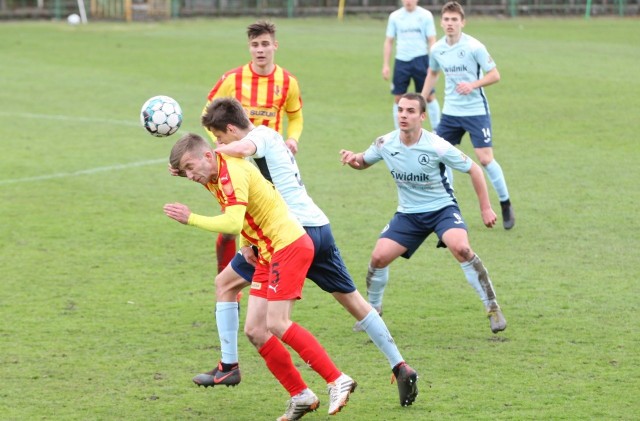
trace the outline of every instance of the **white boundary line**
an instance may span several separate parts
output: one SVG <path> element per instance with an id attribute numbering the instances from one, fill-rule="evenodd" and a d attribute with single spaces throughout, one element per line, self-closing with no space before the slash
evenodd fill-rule
<path id="1" fill-rule="evenodd" d="M 100 118 L 93 118 L 72 116 L 60 115 L 52 115 L 32 113 L 21 113 L 0 111 L 0 115 L 22 118 L 26 118 L 50 120 L 76 122 L 93 123 L 128 126 L 134 127 L 142 127 L 140 122 L 136 120 L 119 120 Z"/>
<path id="2" fill-rule="evenodd" d="M 153 165 L 167 162 L 167 159 L 157 159 L 153 160 L 140 161 L 127 164 L 121 164 L 103 167 L 99 167 L 67 173 L 57 173 L 46 175 L 31 177 L 12 179 L 4 180 L 0 180 L 0 186 L 5 185 L 26 182 L 44 181 L 53 179 L 69 177 L 75 177 L 85 175 L 89 175 L 102 172 L 127 169 L 149 165 Z"/>

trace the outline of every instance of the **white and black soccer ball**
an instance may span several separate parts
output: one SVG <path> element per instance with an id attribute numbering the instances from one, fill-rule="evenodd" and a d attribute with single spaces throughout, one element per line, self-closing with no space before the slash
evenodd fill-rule
<path id="1" fill-rule="evenodd" d="M 159 95 L 148 99 L 142 106 L 140 114 L 141 125 L 152 135 L 158 137 L 165 137 L 174 134 L 179 128 L 182 123 L 183 118 L 181 108 L 177 101 L 170 97 L 163 95 Z"/>

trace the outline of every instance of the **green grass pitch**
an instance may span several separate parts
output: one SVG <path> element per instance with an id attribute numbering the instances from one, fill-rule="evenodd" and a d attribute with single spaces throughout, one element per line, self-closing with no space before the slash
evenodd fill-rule
<path id="1" fill-rule="evenodd" d="M 236 388 L 197 389 L 190 377 L 216 364 L 219 349 L 214 317 L 214 235 L 174 223 L 162 214 L 162 204 L 178 200 L 207 215 L 219 212 L 216 202 L 196 184 L 167 175 L 168 152 L 182 132 L 200 132 L 199 115 L 209 90 L 222 72 L 249 61 L 244 30 L 252 18 L 136 24 L 104 23 L 70 26 L 63 22 L 1 23 L 0 33 L 0 420 L 272 420 L 283 413 L 287 396 L 245 338 L 239 337 L 243 382 Z M 393 263 L 383 315 L 406 360 L 420 372 L 420 395 L 413 406 L 401 409 L 386 361 L 364 334 L 351 333 L 352 318 L 309 281 L 293 317 L 316 334 L 340 367 L 361 384 L 337 420 L 463 420 L 638 419 L 640 380 L 639 218 L 640 26 L 634 19 L 498 19 L 469 17 L 465 31 L 484 42 L 498 65 L 503 81 L 486 89 L 492 111 L 495 153 L 505 172 L 518 220 L 513 231 L 484 229 L 468 176 L 456 175 L 457 194 L 470 231 L 471 244 L 489 270 L 510 326 L 503 334 L 492 335 L 480 304 L 453 258 L 430 238 L 411 260 Z M 362 293 L 368 257 L 379 232 L 396 208 L 395 189 L 382 164 L 362 173 L 341 167 L 338 149 L 364 150 L 377 136 L 392 129 L 390 87 L 380 76 L 385 20 L 349 17 L 342 23 L 334 19 L 277 19 L 279 43 L 276 61 L 298 76 L 304 96 L 305 126 L 298 159 L 308 191 L 330 217 L 337 243 Z M 177 135 L 164 139 L 153 138 L 139 126 L 138 113 L 144 100 L 159 93 L 175 97 L 184 109 L 184 123 Z M 328 420 L 323 380 L 295 358 L 304 376 L 323 404 L 304 420 Z M 494 209 L 500 208 L 494 192 L 489 188 Z M 461 149 L 473 154 L 467 137 Z M 442 80 L 437 92 L 442 102 Z"/>

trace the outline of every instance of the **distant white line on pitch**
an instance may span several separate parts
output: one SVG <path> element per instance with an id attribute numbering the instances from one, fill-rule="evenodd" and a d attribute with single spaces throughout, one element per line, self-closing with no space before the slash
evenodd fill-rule
<path id="1" fill-rule="evenodd" d="M 93 118 L 62 115 L 54 115 L 31 113 L 8 112 L 0 111 L 0 115 L 22 118 L 40 119 L 72 122 L 95 123 L 115 125 L 132 126 L 140 127 L 141 125 L 139 121 L 135 120 L 119 120 L 99 118 Z"/>
<path id="2" fill-rule="evenodd" d="M 121 164 L 103 167 L 99 167 L 67 173 L 58 173 L 46 175 L 31 177 L 14 179 L 4 180 L 0 180 L 0 185 L 12 184 L 25 182 L 44 181 L 58 178 L 73 177 L 84 175 L 89 175 L 102 172 L 127 169 L 132 168 L 149 165 L 153 165 L 167 162 L 167 159 L 157 159 L 155 160 L 151 160 L 135 162 L 127 164 Z"/>

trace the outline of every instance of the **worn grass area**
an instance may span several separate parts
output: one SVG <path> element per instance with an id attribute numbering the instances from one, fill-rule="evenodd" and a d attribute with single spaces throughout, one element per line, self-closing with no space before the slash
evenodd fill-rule
<path id="1" fill-rule="evenodd" d="M 197 389 L 190 377 L 216 364 L 218 351 L 213 312 L 214 243 L 212 235 L 168 221 L 160 209 L 168 201 L 183 201 L 198 213 L 215 214 L 219 208 L 196 184 L 167 176 L 166 160 L 174 139 L 153 139 L 138 126 L 139 107 L 150 95 L 167 94 L 179 100 L 186 114 L 183 129 L 199 132 L 198 118 L 208 91 L 222 72 L 248 61 L 244 30 L 251 18 L 125 25 L 102 23 L 71 27 L 62 23 L 3 23 L 0 27 L 0 256 L 2 293 L 0 297 L 0 420 L 48 419 L 54 420 L 271 420 L 282 414 L 287 396 L 247 341 L 241 338 L 243 381 L 238 388 Z M 455 184 L 474 248 L 489 269 L 510 326 L 504 334 L 491 335 L 480 304 L 453 259 L 430 238 L 411 260 L 394 263 L 385 300 L 385 319 L 405 357 L 420 373 L 420 395 L 413 407 L 399 408 L 395 385 L 389 385 L 389 366 L 364 334 L 351 333 L 352 319 L 328 296 L 309 283 L 293 317 L 316 334 L 341 368 L 361 383 L 346 409 L 337 418 L 353 420 L 456 419 L 636 419 L 640 389 L 638 262 L 639 149 L 635 137 L 638 130 L 640 28 L 636 20 L 470 19 L 465 30 L 487 44 L 504 79 L 487 90 L 494 121 L 495 153 L 506 174 L 519 222 L 511 232 L 483 228 L 469 180 L 458 174 Z M 377 235 L 395 209 L 395 190 L 382 165 L 361 173 L 339 166 L 338 149 L 364 150 L 377 135 L 391 130 L 391 97 L 380 73 L 385 21 L 372 19 L 278 20 L 280 47 L 277 60 L 300 79 L 305 107 L 305 129 L 298 158 L 309 192 L 331 218 L 334 233 L 361 292 L 368 258 Z M 303 375 L 318 394 L 325 392 L 321 379 L 301 363 Z M 328 419 L 326 396 L 319 411 L 304 419 Z M 466 139 L 462 149 L 473 153 Z"/>

